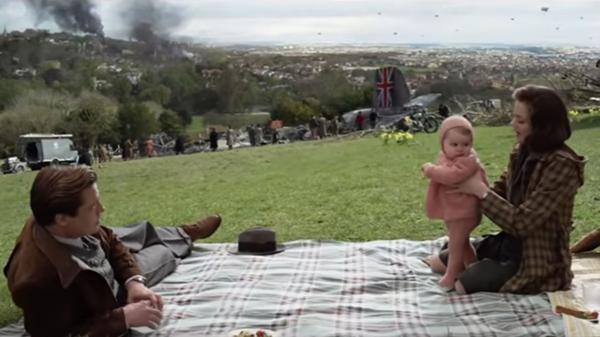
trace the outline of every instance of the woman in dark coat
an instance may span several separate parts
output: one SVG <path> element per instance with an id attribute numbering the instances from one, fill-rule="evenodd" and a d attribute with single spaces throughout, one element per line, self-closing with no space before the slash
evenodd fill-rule
<path id="1" fill-rule="evenodd" d="M 579 155 L 565 143 L 571 134 L 567 108 L 558 94 L 551 88 L 529 85 L 518 89 L 513 94 L 515 105 L 511 124 L 514 129 L 517 143 L 509 159 L 508 168 L 491 187 L 473 179 L 469 179 L 460 184 L 456 191 L 473 195 L 479 198 L 482 213 L 502 230 L 499 234 L 487 236 L 475 244 L 479 261 L 468 266 L 462 275 L 456 280 L 455 287 L 458 292 L 471 293 L 480 291 L 522 293 L 529 294 L 569 289 L 573 277 L 569 247 L 575 196 L 579 187 L 583 184 L 585 158 Z M 431 267 L 436 272 L 443 273 L 446 267 L 447 249 L 431 258 Z"/>

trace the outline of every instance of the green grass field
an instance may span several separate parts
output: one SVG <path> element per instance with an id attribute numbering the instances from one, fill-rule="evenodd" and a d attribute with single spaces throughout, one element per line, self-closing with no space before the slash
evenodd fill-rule
<path id="1" fill-rule="evenodd" d="M 303 239 L 328 239 L 350 241 L 405 238 L 417 240 L 432 239 L 446 234 L 442 223 L 428 220 L 424 215 L 423 206 L 427 183 L 420 173 L 422 163 L 435 160 L 439 147 L 437 135 L 418 134 L 412 144 L 383 144 L 381 140 L 370 136 L 358 139 L 332 139 L 213 153 L 205 153 L 110 163 L 98 171 L 101 195 L 106 208 L 104 223 L 115 227 L 146 218 L 157 225 L 174 225 L 193 221 L 204 215 L 219 212 L 224 218 L 223 227 L 206 242 L 235 242 L 239 232 L 251 226 L 262 225 L 274 228 L 280 241 Z M 577 196 L 573 241 L 600 224 L 600 168 L 597 164 L 600 160 L 600 122 L 583 124 L 570 141 L 571 146 L 590 159 L 586 169 L 586 183 Z M 24 174 L 0 176 L 0 236 L 0 260 L 3 266 L 28 214 L 28 192 L 35 173 L 28 172 Z M 493 181 L 505 167 L 514 139 L 512 130 L 507 127 L 478 127 L 476 133 L 476 148 Z M 0 326 L 15 320 L 20 314 L 8 295 L 5 279 L 0 280 Z M 486 219 L 473 235 L 498 230 Z"/>

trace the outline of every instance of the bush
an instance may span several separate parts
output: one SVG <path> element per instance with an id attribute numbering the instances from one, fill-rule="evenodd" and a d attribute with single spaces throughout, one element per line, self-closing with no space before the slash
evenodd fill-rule
<path id="1" fill-rule="evenodd" d="M 45 89 L 43 90 L 31 90 L 26 92 L 17 98 L 14 104 L 5 111 L 0 114 L 0 152 L 4 152 L 11 155 L 15 154 L 15 145 L 18 139 L 19 135 L 27 133 L 48 133 L 61 132 L 64 128 L 63 122 L 65 116 L 77 105 L 77 100 L 71 96 Z"/>
<path id="2" fill-rule="evenodd" d="M 138 140 L 147 138 L 151 134 L 156 133 L 159 129 L 159 125 L 157 119 L 146 105 L 138 103 L 132 103 L 130 104 L 125 104 L 120 107 L 118 111 L 118 119 L 120 131 L 123 140 L 129 139 Z"/>
<path id="3" fill-rule="evenodd" d="M 182 133 L 183 128 L 181 120 L 176 112 L 169 110 L 165 110 L 159 117 L 160 128 L 164 132 L 169 136 L 174 138 Z"/>
<path id="4" fill-rule="evenodd" d="M 15 101 L 21 92 L 22 88 L 21 89 L 20 81 L 8 79 L 3 79 L 0 83 L 0 111 L 4 110 L 15 103 Z"/>
<path id="5" fill-rule="evenodd" d="M 317 115 L 318 113 L 313 106 L 319 105 L 318 101 L 313 100 L 303 101 L 294 98 L 287 95 L 283 95 L 277 98 L 276 98 L 273 109 L 273 119 L 283 120 L 287 124 L 295 124 L 307 122 L 312 117 Z"/>
<path id="6" fill-rule="evenodd" d="M 97 144 L 98 139 L 106 139 L 115 138 L 109 136 L 113 130 L 117 119 L 116 104 L 106 97 L 96 93 L 84 92 L 80 97 L 75 108 L 66 115 L 64 126 L 64 131 L 73 134 L 76 143 L 85 147 L 91 147 Z"/>

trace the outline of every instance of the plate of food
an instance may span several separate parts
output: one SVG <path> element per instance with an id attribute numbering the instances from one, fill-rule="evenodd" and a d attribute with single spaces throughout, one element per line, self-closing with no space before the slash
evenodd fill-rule
<path id="1" fill-rule="evenodd" d="M 274 332 L 270 330 L 264 329 L 249 328 L 245 329 L 238 329 L 230 332 L 227 336 L 228 337 L 278 337 L 278 335 Z"/>

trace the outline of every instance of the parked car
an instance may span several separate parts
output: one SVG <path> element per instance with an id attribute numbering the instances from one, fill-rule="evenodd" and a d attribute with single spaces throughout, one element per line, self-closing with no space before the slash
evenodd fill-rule
<path id="1" fill-rule="evenodd" d="M 24 162 L 20 161 L 18 157 L 10 157 L 5 159 L 1 166 L 1 171 L 3 174 L 14 173 L 20 173 L 24 172 L 27 168 L 27 164 Z"/>

